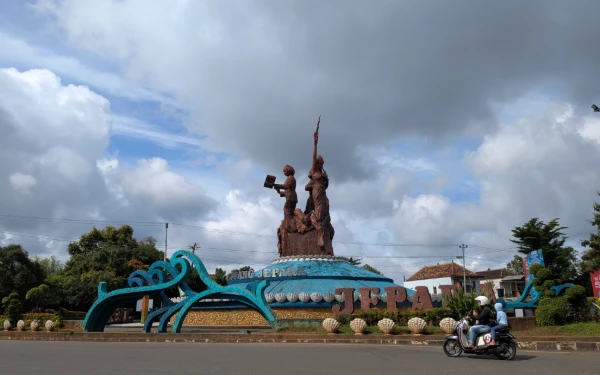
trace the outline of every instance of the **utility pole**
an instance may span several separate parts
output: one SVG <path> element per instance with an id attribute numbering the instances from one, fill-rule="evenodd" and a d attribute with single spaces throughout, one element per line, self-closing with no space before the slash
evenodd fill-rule
<path id="1" fill-rule="evenodd" d="M 195 244 L 189 246 L 189 247 L 192 251 L 193 254 L 195 254 L 195 252 L 196 248 L 200 248 L 199 244 L 198 246 L 197 243 L 193 243 Z"/>
<path id="2" fill-rule="evenodd" d="M 168 223 L 165 223 L 165 242 L 164 257 L 164 261 L 166 261 L 167 257 L 167 250 L 168 228 Z"/>
<path id="3" fill-rule="evenodd" d="M 465 250 L 468 246 L 469 245 L 462 244 L 458 247 L 462 249 L 463 270 L 463 287 L 465 294 L 467 293 L 466 284 L 466 267 Z M 456 258 L 461 258 L 459 257 L 458 257 Z"/>

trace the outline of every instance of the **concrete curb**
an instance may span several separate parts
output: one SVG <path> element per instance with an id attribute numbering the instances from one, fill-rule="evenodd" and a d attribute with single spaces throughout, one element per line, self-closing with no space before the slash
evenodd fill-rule
<path id="1" fill-rule="evenodd" d="M 8 332 L 0 332 L 0 341 L 10 341 L 14 340 L 28 341 L 119 342 L 161 342 L 184 343 L 300 343 L 363 344 L 404 345 L 417 346 L 442 346 L 445 336 L 379 335 L 353 336 L 349 335 L 285 334 L 186 334 L 128 333 L 45 332 L 17 331 L 10 331 Z M 600 337 L 564 337 L 559 340 L 551 340 L 547 337 L 530 337 L 517 338 L 518 348 L 525 350 L 564 351 L 600 351 Z"/>

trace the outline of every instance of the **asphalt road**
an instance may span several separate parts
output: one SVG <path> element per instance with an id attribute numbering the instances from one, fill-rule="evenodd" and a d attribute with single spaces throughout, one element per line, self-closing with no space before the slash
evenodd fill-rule
<path id="1" fill-rule="evenodd" d="M 171 375 L 272 375 L 321 375 L 352 375 L 405 374 L 409 375 L 442 374 L 496 374 L 500 375 L 523 374 L 599 374 L 598 353 L 575 352 L 567 353 L 519 352 L 515 361 L 501 361 L 488 357 L 464 355 L 458 358 L 447 358 L 441 348 L 373 345 L 305 344 L 258 344 L 136 343 L 51 342 L 0 341 L 0 375 L 31 375 L 35 374 L 54 375 L 112 375 L 116 374 L 141 375 L 166 374 Z"/>

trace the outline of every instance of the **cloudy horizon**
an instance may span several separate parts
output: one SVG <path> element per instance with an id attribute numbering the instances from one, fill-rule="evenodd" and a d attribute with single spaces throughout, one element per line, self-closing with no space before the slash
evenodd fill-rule
<path id="1" fill-rule="evenodd" d="M 295 166 L 300 208 L 308 197 L 303 189 L 312 156 L 312 137 L 319 115 L 321 119 L 319 150 L 332 183 L 328 191 L 335 230 L 334 249 L 336 255 L 357 257 L 399 282 L 423 266 L 456 260 L 462 243 L 467 244 L 467 267 L 475 271 L 503 267 L 516 254 L 510 230 L 535 217 L 546 222 L 558 217 L 571 245 L 581 252 L 580 242 L 591 232 L 592 207 L 600 187 L 595 161 L 600 159 L 600 113 L 593 113 L 591 104 L 599 104 L 600 50 L 594 46 L 600 2 L 583 0 L 570 3 L 555 1 L 454 2 L 344 1 L 344 7 L 333 1 L 239 1 L 61 0 L 9 1 L 0 15 L 0 229 L 0 245 L 19 242 L 33 255 L 67 257 L 66 245 L 95 226 L 131 224 L 137 237 L 154 236 L 161 251 L 164 245 L 165 222 L 169 222 L 168 253 L 196 243 L 208 269 L 264 266 L 277 257 L 276 230 L 283 216 L 283 200 L 262 186 L 266 173 L 283 180 L 282 166 Z"/>

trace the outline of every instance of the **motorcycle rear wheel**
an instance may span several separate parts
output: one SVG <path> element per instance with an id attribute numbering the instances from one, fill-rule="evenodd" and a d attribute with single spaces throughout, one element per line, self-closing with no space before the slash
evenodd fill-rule
<path id="1" fill-rule="evenodd" d="M 496 354 L 497 358 L 501 360 L 512 360 L 515 358 L 517 351 L 517 346 L 515 342 L 511 340 L 501 344 L 505 346 L 507 350 L 500 353 L 500 352 Z"/>
<path id="2" fill-rule="evenodd" d="M 444 343 L 443 348 L 445 354 L 450 357 L 457 357 L 461 355 L 463 351 L 462 347 L 458 341 L 456 340 L 447 339 Z"/>

